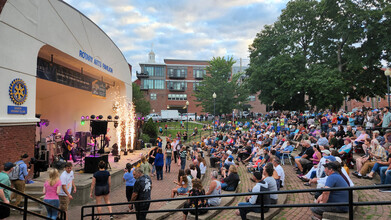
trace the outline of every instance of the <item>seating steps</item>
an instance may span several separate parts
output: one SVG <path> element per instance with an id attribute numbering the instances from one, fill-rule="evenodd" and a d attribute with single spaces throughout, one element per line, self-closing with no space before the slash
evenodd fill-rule
<path id="1" fill-rule="evenodd" d="M 324 220 L 328 219 L 333 220 L 348 220 L 349 218 L 349 213 L 344 213 L 328 212 L 324 212 L 322 218 Z M 353 196 L 353 202 L 358 202 L 359 200 L 359 198 L 357 193 L 354 193 Z M 353 213 L 354 213 L 357 207 L 356 205 L 353 209 Z"/>
<path id="2" fill-rule="evenodd" d="M 270 208 L 268 212 L 264 213 L 264 216 L 265 220 L 267 220 L 271 219 L 279 213 L 283 209 L 281 208 Z M 252 220 L 259 220 L 261 217 L 261 213 L 260 213 L 251 212 L 246 215 L 247 219 Z M 278 199 L 277 203 L 278 205 L 285 204 L 287 200 L 287 194 L 278 194 Z"/>

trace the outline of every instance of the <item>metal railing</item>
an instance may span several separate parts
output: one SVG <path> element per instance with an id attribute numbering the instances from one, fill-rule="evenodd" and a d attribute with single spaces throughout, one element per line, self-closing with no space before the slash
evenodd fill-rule
<path id="1" fill-rule="evenodd" d="M 261 212 L 260 215 L 260 219 L 265 220 L 264 212 L 265 208 L 289 208 L 312 207 L 348 206 L 349 212 L 348 210 L 349 219 L 353 220 L 354 216 L 353 207 L 356 206 L 391 205 L 391 200 L 387 201 L 365 202 L 353 202 L 353 191 L 358 190 L 367 190 L 376 189 L 391 188 L 391 184 L 386 185 L 365 186 L 353 187 L 349 187 L 329 188 L 296 190 L 276 191 L 265 191 L 254 193 L 223 194 L 218 196 L 213 195 L 176 198 L 138 201 L 119 203 L 81 206 L 81 218 L 82 220 L 86 217 L 91 217 L 93 220 L 95 216 L 116 215 L 139 215 L 142 213 L 155 213 L 172 212 L 195 211 L 195 219 L 198 220 L 199 215 L 198 210 L 227 210 L 232 209 L 255 208 L 260 208 Z M 291 194 L 315 192 L 323 192 L 325 191 L 348 191 L 349 195 L 348 198 L 348 202 L 340 203 L 325 203 L 319 204 L 315 203 L 295 204 L 276 204 L 274 205 L 264 204 L 263 196 L 269 194 Z M 182 200 L 187 200 L 189 199 L 196 200 L 195 204 L 195 208 L 185 208 L 143 211 L 138 210 L 131 212 L 96 213 L 95 212 L 95 207 L 117 206 L 133 204 L 147 202 L 151 203 L 158 202 L 162 202 Z M 198 207 L 198 199 L 205 199 L 215 197 L 228 197 L 249 196 L 251 195 L 256 195 L 261 196 L 261 203 L 259 204 L 248 206 L 232 206 L 210 207 Z M 85 214 L 85 209 L 91 209 L 91 214 Z"/>
<path id="2" fill-rule="evenodd" d="M 17 190 L 0 183 L 0 187 L 7 190 L 20 195 L 23 196 L 24 205 L 23 208 L 22 208 L 5 203 L 2 201 L 0 201 L 0 205 L 4 206 L 17 210 L 21 212 L 23 216 L 23 220 L 27 220 L 27 215 L 30 214 L 40 218 L 47 219 L 52 219 L 45 216 L 44 216 L 35 212 L 31 211 L 28 210 L 28 205 L 29 199 L 42 205 L 47 206 L 58 211 L 58 218 L 62 220 L 66 220 L 66 212 L 61 210 L 58 208 L 51 205 L 31 196 L 21 192 Z"/>

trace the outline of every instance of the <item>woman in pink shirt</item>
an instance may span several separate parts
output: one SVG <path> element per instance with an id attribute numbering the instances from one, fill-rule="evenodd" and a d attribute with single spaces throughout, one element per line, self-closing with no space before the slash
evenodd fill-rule
<path id="1" fill-rule="evenodd" d="M 44 202 L 55 207 L 59 208 L 60 202 L 59 204 L 59 199 L 58 195 L 60 192 L 61 186 L 61 182 L 59 178 L 59 173 L 57 169 L 51 169 L 48 171 L 49 175 L 49 179 L 45 181 L 43 191 L 44 195 L 45 193 Z M 47 217 L 55 220 L 57 218 L 58 212 L 58 211 L 48 206 L 46 206 L 47 212 Z"/>

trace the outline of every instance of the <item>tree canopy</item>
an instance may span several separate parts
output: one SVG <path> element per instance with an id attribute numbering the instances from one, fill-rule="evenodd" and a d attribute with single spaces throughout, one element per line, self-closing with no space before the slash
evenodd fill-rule
<path id="1" fill-rule="evenodd" d="M 309 106 L 321 109 L 330 108 L 338 108 L 342 105 L 344 97 L 360 100 L 365 97 L 384 96 L 386 91 L 385 77 L 382 68 L 381 60 L 391 61 L 390 39 L 391 23 L 391 10 L 389 1 L 383 0 L 364 0 L 360 1 L 348 0 L 295 0 L 289 2 L 278 19 L 274 24 L 266 26 L 256 36 L 249 48 L 250 54 L 250 65 L 246 72 L 249 77 L 249 87 L 252 93 L 260 91 L 259 99 L 263 103 L 282 110 L 302 110 Z"/>
<path id="2" fill-rule="evenodd" d="M 216 115 L 232 113 L 233 109 L 238 109 L 246 103 L 249 94 L 247 87 L 244 83 L 241 83 L 241 77 L 243 77 L 243 73 L 234 74 L 231 79 L 232 66 L 235 62 L 232 57 L 228 58 L 220 57 L 214 57 L 210 62 L 208 67 L 206 68 L 207 74 L 204 79 L 196 89 L 194 96 L 197 98 L 198 106 L 202 106 L 204 112 L 214 113 L 214 106 L 213 93 L 216 93 L 216 98 L 215 102 L 216 108 Z"/>
<path id="3" fill-rule="evenodd" d="M 136 113 L 140 113 L 143 116 L 148 115 L 150 111 L 150 104 L 145 98 L 143 93 L 141 92 L 140 87 L 140 86 L 135 83 L 132 83 L 132 94 L 133 98 L 132 99 L 135 106 L 135 109 Z"/>

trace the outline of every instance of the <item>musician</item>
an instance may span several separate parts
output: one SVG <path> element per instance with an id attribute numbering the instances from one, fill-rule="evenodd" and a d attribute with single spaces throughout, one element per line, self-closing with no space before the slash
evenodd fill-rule
<path id="1" fill-rule="evenodd" d="M 72 135 L 72 130 L 70 129 L 69 128 L 65 134 L 63 144 L 63 156 L 66 161 L 70 160 L 69 159 L 69 155 L 72 155 L 72 158 L 74 162 L 77 162 L 75 156 L 74 152 L 74 148 L 75 144 L 74 143 L 74 139 Z M 71 148 L 70 150 L 68 149 Z"/>
<path id="2" fill-rule="evenodd" d="M 109 143 L 111 138 L 111 136 L 109 136 L 109 132 L 110 130 L 108 127 L 107 132 L 104 138 L 104 143 L 102 148 L 104 149 L 105 147 L 109 147 Z"/>

